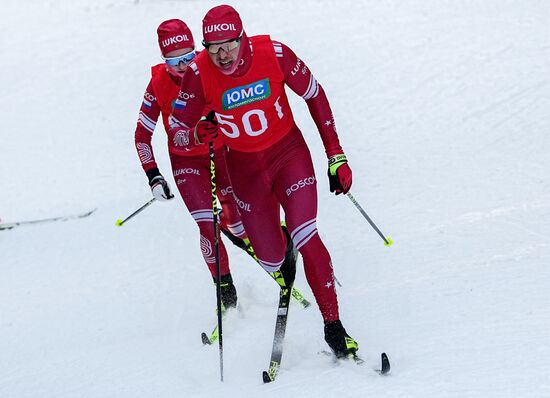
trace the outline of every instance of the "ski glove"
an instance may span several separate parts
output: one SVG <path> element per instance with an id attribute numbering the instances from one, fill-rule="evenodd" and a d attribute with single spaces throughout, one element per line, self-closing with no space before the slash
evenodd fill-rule
<path id="1" fill-rule="evenodd" d="M 199 144 L 208 144 L 214 141 L 218 136 L 218 123 L 215 118 L 215 114 L 214 110 L 211 110 L 206 117 L 202 117 L 200 121 L 196 125 L 194 134 L 196 143 Z"/>
<path id="2" fill-rule="evenodd" d="M 166 201 L 171 199 L 175 196 L 171 192 L 168 184 L 157 168 L 150 169 L 146 173 L 148 177 L 152 193 L 155 199 L 159 201 Z"/>
<path id="3" fill-rule="evenodd" d="M 346 194 L 351 187 L 352 183 L 352 172 L 348 164 L 346 156 L 343 154 L 339 154 L 330 157 L 328 161 L 328 175 L 330 187 L 330 191 L 333 192 L 337 195 L 341 193 Z"/>

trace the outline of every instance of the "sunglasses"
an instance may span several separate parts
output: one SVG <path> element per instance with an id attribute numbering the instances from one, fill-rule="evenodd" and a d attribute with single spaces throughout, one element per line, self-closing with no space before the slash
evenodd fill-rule
<path id="1" fill-rule="evenodd" d="M 190 63 L 195 57 L 196 54 L 194 50 L 191 52 L 180 56 L 172 57 L 163 57 L 164 60 L 166 64 L 173 67 L 177 67 L 178 66 L 180 62 L 182 62 L 186 65 Z"/>
<path id="2" fill-rule="evenodd" d="M 203 45 L 209 53 L 214 54 L 218 54 L 221 49 L 222 49 L 227 53 L 235 49 L 239 46 L 242 37 L 238 37 L 240 38 L 233 39 L 220 43 L 207 43 L 203 41 L 202 43 Z"/>

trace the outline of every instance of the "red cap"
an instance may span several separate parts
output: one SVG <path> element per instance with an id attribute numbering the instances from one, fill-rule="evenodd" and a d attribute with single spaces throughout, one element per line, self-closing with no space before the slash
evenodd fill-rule
<path id="1" fill-rule="evenodd" d="M 183 48 L 194 48 L 194 42 L 192 34 L 187 25 L 182 21 L 178 19 L 165 20 L 160 24 L 157 30 L 158 40 L 160 49 L 163 56 L 172 51 Z"/>
<path id="2" fill-rule="evenodd" d="M 203 34 L 204 42 L 208 43 L 210 42 L 231 40 L 241 36 L 243 29 L 242 21 L 237 11 L 232 7 L 228 5 L 221 5 L 213 8 L 206 14 L 202 22 L 203 26 Z"/>

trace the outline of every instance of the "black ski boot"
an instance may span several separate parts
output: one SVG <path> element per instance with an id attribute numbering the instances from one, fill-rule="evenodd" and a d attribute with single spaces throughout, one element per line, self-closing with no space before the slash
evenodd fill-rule
<path id="1" fill-rule="evenodd" d="M 298 252 L 295 247 L 286 226 L 282 225 L 281 227 L 286 238 L 287 243 L 284 262 L 281 266 L 280 271 L 283 277 L 286 287 L 292 287 L 295 279 L 296 273 L 296 268 L 297 256 Z"/>
<path id="2" fill-rule="evenodd" d="M 236 308 L 237 304 L 237 295 L 235 287 L 233 283 L 232 277 L 230 273 L 221 276 L 220 284 L 221 286 L 221 295 L 222 307 L 224 311 L 231 308 Z M 213 282 L 216 283 L 215 277 Z"/>
<path id="3" fill-rule="evenodd" d="M 351 357 L 355 357 L 358 350 L 358 343 L 351 337 L 347 333 L 339 319 L 338 321 L 325 322 L 324 328 L 325 340 L 337 358 L 339 359 Z"/>

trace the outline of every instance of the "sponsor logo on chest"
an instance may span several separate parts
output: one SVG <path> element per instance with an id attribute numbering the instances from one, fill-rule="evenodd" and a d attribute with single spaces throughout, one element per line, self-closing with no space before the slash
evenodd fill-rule
<path id="1" fill-rule="evenodd" d="M 229 110 L 258 101 L 263 100 L 269 97 L 271 93 L 269 79 L 266 78 L 250 84 L 229 89 L 222 94 L 222 106 L 224 110 Z"/>

